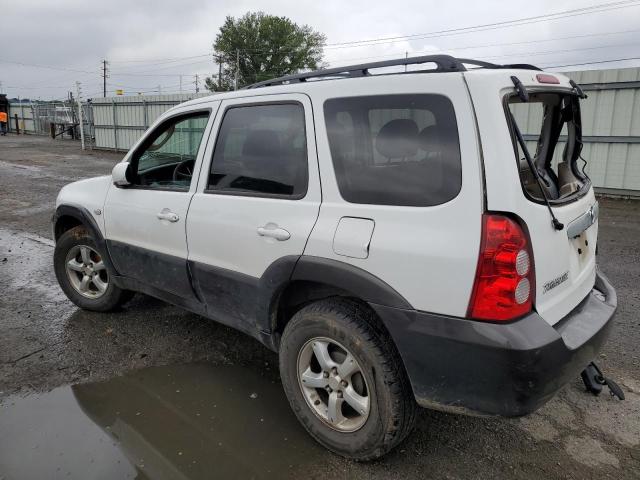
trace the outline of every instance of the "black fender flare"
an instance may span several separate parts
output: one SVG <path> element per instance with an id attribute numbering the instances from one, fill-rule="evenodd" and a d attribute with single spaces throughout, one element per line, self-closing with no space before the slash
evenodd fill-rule
<path id="1" fill-rule="evenodd" d="M 363 269 L 341 261 L 320 257 L 303 255 L 298 261 L 291 277 L 292 281 L 301 280 L 318 282 L 338 288 L 350 293 L 367 302 L 396 308 L 413 309 L 409 302 L 398 292 L 384 281 Z"/>
<path id="2" fill-rule="evenodd" d="M 58 225 L 61 219 L 65 217 L 72 217 L 84 226 L 90 233 L 99 248 L 104 255 L 103 259 L 109 271 L 117 275 L 118 273 L 112 261 L 108 246 L 102 233 L 94 218 L 88 210 L 83 206 L 72 204 L 62 204 L 57 207 L 52 218 L 53 239 L 57 242 L 59 235 Z"/>

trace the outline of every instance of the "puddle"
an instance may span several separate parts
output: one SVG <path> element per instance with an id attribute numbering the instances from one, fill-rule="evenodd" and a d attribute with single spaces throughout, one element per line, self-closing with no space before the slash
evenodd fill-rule
<path id="1" fill-rule="evenodd" d="M 0 454 L 0 478 L 105 478 L 165 479 L 302 477 L 313 466 L 322 466 L 328 454 L 310 438 L 298 423 L 290 409 L 281 387 L 249 368 L 200 364 L 147 368 L 105 381 L 59 388 L 45 394 L 26 397 L 9 397 L 0 404 L 0 431 L 2 435 Z"/>
<path id="2" fill-rule="evenodd" d="M 55 278 L 53 272 L 53 253 L 54 241 L 32 233 L 17 231 L 0 227 L 0 270 L 9 283 L 9 288 L 13 291 L 18 291 L 28 288 L 37 291 L 38 296 L 53 302 L 66 299 L 59 287 L 51 289 L 51 283 Z"/>

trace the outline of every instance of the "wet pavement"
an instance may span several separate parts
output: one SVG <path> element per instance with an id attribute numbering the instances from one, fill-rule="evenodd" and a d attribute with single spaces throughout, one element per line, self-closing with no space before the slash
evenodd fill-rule
<path id="1" fill-rule="evenodd" d="M 299 478 L 307 471 L 322 464 L 323 450 L 306 435 L 289 409 L 280 385 L 245 367 L 191 364 L 178 366 L 150 367 L 105 381 L 57 388 L 49 393 L 6 399 L 0 421 L 0 430 L 5 438 L 15 439 L 0 451 L 0 464 L 6 467 L 5 475 L 10 478 L 49 478 L 53 474 L 62 478 L 190 478 L 270 478 L 284 475 Z"/>
<path id="2" fill-rule="evenodd" d="M 620 382 L 628 399 L 621 403 L 606 395 L 596 397 L 586 394 L 578 378 L 540 411 L 521 419 L 473 418 L 422 410 L 414 432 L 399 448 L 377 462 L 357 464 L 328 453 L 309 438 L 290 411 L 279 382 L 276 355 L 241 333 L 140 294 L 119 312 L 102 314 L 80 311 L 66 299 L 57 286 L 51 265 L 52 247 L 49 221 L 57 192 L 68 181 L 107 173 L 121 156 L 105 152 L 81 152 L 76 143 L 39 138 L 7 136 L 0 140 L 0 479 L 81 478 L 475 478 L 640 478 L 640 317 L 640 202 L 601 200 L 599 263 L 617 289 L 620 306 L 612 335 L 598 361 L 607 374 Z"/>

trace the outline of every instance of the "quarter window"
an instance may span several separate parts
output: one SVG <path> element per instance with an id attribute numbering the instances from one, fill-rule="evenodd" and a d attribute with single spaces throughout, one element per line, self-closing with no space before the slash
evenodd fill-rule
<path id="1" fill-rule="evenodd" d="M 240 195 L 282 196 L 302 199 L 307 190 L 308 170 L 304 111 L 302 105 L 295 103 L 281 104 L 255 105 L 230 108 L 225 114 L 221 124 L 214 152 L 208 183 L 208 190 L 219 193 L 234 193 Z"/>
<path id="2" fill-rule="evenodd" d="M 135 174 L 133 184 L 147 188 L 188 190 L 192 179 L 192 175 L 197 155 L 210 113 L 206 112 L 173 118 L 160 125 L 151 135 L 134 155 L 131 164 Z"/>
<path id="3" fill-rule="evenodd" d="M 456 118 L 451 100 L 441 95 L 429 94 L 405 95 L 370 96 L 328 99 L 323 106 L 332 159 L 341 195 L 346 200 L 353 203 L 406 206 L 431 206 L 444 203 L 454 198 L 460 191 L 462 182 L 460 149 Z"/>

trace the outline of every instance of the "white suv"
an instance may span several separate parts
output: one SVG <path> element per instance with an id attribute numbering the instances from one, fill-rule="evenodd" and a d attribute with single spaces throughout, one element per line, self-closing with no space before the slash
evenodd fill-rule
<path id="1" fill-rule="evenodd" d="M 410 432 L 417 405 L 456 412 L 517 416 L 536 410 L 595 357 L 608 332 L 617 302 L 614 290 L 596 267 L 598 205 L 589 180 L 579 162 L 581 147 L 580 88 L 565 76 L 543 73 L 529 65 L 502 66 L 444 56 L 431 56 L 325 70 L 271 80 L 245 89 L 186 102 L 164 113 L 108 176 L 80 181 L 64 187 L 58 196 L 54 218 L 56 277 L 67 296 L 81 308 L 106 312 L 119 306 L 136 291 L 157 297 L 245 332 L 279 353 L 282 383 L 295 414 L 313 437 L 334 452 L 359 460 L 376 458 L 395 446 Z M 420 65 L 421 70 L 388 72 L 404 65 Z"/>

